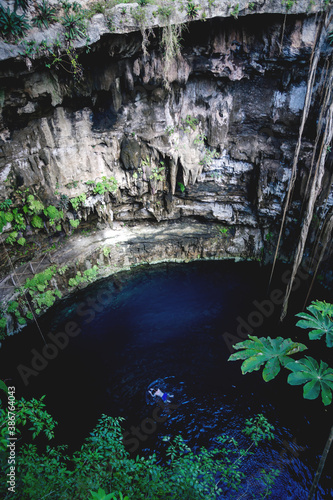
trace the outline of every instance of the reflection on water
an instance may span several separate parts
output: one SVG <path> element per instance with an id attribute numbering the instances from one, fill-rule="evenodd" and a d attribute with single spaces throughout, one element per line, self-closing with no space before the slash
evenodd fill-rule
<path id="1" fill-rule="evenodd" d="M 223 333 L 235 334 L 241 317 L 245 322 L 255 307 L 253 301 L 260 303 L 264 300 L 268 271 L 252 263 L 208 262 L 187 264 L 172 264 L 147 268 L 116 276 L 116 281 L 104 280 L 90 287 L 52 309 L 40 321 L 43 333 L 64 331 L 65 322 L 74 321 L 82 333 L 69 339 L 68 345 L 37 374 L 30 376 L 26 388 L 16 369 L 17 364 L 31 365 L 31 348 L 41 352 L 44 346 L 33 325 L 8 341 L 0 352 L 2 378 L 12 378 L 19 392 L 26 397 L 45 394 L 48 409 L 58 421 L 57 442 L 70 444 L 73 449 L 79 447 L 102 413 L 125 416 L 124 425 L 129 452 L 148 454 L 155 450 L 162 461 L 165 447 L 163 436 L 181 434 L 191 447 L 212 446 L 217 435 L 225 433 L 236 438 L 246 448 L 248 444 L 241 431 L 245 419 L 262 412 L 276 428 L 276 440 L 257 449 L 251 458 L 244 461 L 243 468 L 247 475 L 247 483 L 240 498 L 252 498 L 245 491 L 260 491 L 260 470 L 278 468 L 280 472 L 271 499 L 304 499 L 331 425 L 332 411 L 324 410 L 319 401 L 303 401 L 301 388 L 286 385 L 286 374 L 281 373 L 277 379 L 266 385 L 258 373 L 241 376 L 240 362 L 227 363 L 230 352 Z M 297 331 L 293 314 L 301 310 L 301 297 L 294 297 L 289 321 L 278 323 L 279 308 L 275 308 L 253 333 L 257 335 L 290 336 L 308 344 L 306 333 Z M 147 399 L 147 389 L 158 382 L 161 390 L 174 395 L 171 411 Z M 331 479 L 333 460 L 329 457 L 318 499 L 332 498 Z M 311 348 L 311 354 L 330 362 L 326 348 L 319 351 L 318 344 Z M 330 300 L 327 291 L 317 289 L 315 298 Z M 278 272 L 274 288 L 285 289 L 279 281 Z"/>

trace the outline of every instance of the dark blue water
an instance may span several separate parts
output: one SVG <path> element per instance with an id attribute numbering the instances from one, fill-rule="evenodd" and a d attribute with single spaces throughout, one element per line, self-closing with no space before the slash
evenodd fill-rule
<path id="1" fill-rule="evenodd" d="M 248 475 L 238 499 L 254 498 L 249 493 L 264 491 L 260 481 L 262 468 L 280 470 L 271 499 L 305 499 L 332 423 L 332 410 L 324 408 L 320 401 L 303 401 L 301 388 L 287 386 L 287 373 L 281 373 L 272 383 L 264 383 L 259 372 L 242 376 L 239 362 L 227 362 L 230 352 L 230 338 L 224 334 L 236 335 L 240 317 L 247 323 L 249 316 L 260 321 L 257 304 L 266 299 L 266 287 L 269 270 L 252 263 L 204 262 L 148 267 L 119 275 L 114 279 L 100 281 L 53 308 L 39 321 L 45 337 L 63 331 L 68 321 L 74 322 L 73 330 L 77 335 L 69 339 L 67 347 L 50 350 L 47 366 L 43 367 L 40 360 L 35 371 L 25 375 L 26 386 L 18 371 L 18 364 L 31 369 L 32 358 L 43 350 L 44 345 L 36 327 L 32 326 L 5 342 L 0 352 L 1 379 L 11 379 L 11 385 L 15 384 L 18 393 L 26 397 L 46 395 L 47 408 L 59 423 L 56 440 L 77 449 L 92 429 L 102 413 L 125 417 L 124 427 L 126 448 L 131 452 L 146 454 L 156 451 L 162 461 L 166 444 L 161 437 L 181 434 L 191 447 L 212 446 L 216 436 L 226 432 L 236 438 L 244 448 L 248 444 L 241 431 L 245 419 L 262 412 L 276 428 L 276 439 L 257 450 L 249 460 L 244 460 L 243 469 Z M 295 313 L 300 311 L 308 284 L 304 281 L 292 301 L 289 318 L 282 324 L 278 322 L 279 306 L 271 307 L 270 314 L 253 330 L 254 335 L 290 336 L 307 344 L 311 355 L 332 364 L 332 354 L 320 343 L 310 342 L 305 332 L 295 327 Z M 164 419 L 162 411 L 156 423 L 156 406 L 147 404 L 147 387 L 157 380 L 162 389 L 174 394 L 172 411 Z M 332 480 L 333 449 L 326 465 L 317 499 L 333 498 Z M 329 291 L 316 287 L 313 298 L 330 300 Z M 282 268 L 277 271 L 273 288 L 283 290 Z"/>

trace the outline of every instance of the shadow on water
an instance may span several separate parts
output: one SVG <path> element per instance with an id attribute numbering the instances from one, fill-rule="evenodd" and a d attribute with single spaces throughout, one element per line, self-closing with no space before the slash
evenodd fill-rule
<path id="1" fill-rule="evenodd" d="M 46 394 L 47 408 L 58 422 L 56 442 L 69 444 L 72 450 L 77 449 L 95 425 L 100 415 L 124 416 L 125 442 L 128 451 L 147 455 L 155 451 L 162 461 L 165 448 L 164 436 L 181 434 L 191 447 L 212 446 L 217 435 L 226 433 L 236 438 L 246 448 L 246 442 L 241 431 L 245 419 L 262 412 L 276 428 L 276 439 L 256 451 L 252 458 L 243 463 L 250 491 L 257 485 L 261 468 L 280 470 L 271 499 L 304 499 L 332 423 L 332 410 L 324 409 L 320 401 L 304 401 L 300 387 L 291 387 L 286 384 L 286 374 L 282 373 L 269 384 L 264 383 L 259 372 L 242 376 L 239 362 L 228 363 L 230 338 L 224 334 L 237 335 L 241 319 L 247 323 L 250 314 L 266 299 L 265 293 L 269 271 L 254 263 L 237 263 L 224 261 L 150 266 L 117 275 L 114 279 L 102 280 L 54 307 L 39 320 L 44 335 L 64 331 L 67 321 L 74 321 L 79 334 L 69 339 L 66 347 L 53 351 L 55 355 L 44 368 L 26 375 L 26 386 L 16 368 L 20 364 L 31 368 L 32 355 L 43 352 L 43 343 L 35 326 L 31 325 L 19 334 L 7 340 L 0 351 L 1 377 L 16 385 L 18 396 L 37 397 Z M 295 313 L 301 310 L 307 283 L 305 282 L 292 300 L 288 318 L 283 324 L 279 323 L 279 307 L 275 306 L 257 327 L 253 327 L 253 334 L 291 337 L 308 345 L 311 355 L 332 364 L 332 354 L 319 342 L 309 342 L 306 333 L 295 327 Z M 155 381 L 165 391 L 174 395 L 172 412 L 163 419 L 163 409 L 159 409 L 157 422 L 155 407 L 147 398 L 147 389 Z M 331 472 L 333 464 L 332 452 L 326 465 L 317 500 L 333 497 Z M 315 299 L 332 301 L 331 293 L 318 286 L 313 295 Z M 274 288 L 284 290 L 282 266 L 276 274 Z"/>

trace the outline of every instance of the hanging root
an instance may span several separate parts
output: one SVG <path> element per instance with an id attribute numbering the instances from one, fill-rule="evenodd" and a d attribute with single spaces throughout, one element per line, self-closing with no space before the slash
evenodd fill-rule
<path id="1" fill-rule="evenodd" d="M 319 153 L 309 195 L 309 197 L 305 211 L 302 228 L 294 260 L 292 272 L 290 280 L 287 286 L 286 293 L 284 299 L 280 321 L 282 321 L 286 315 L 289 299 L 293 284 L 293 282 L 303 257 L 304 250 L 311 222 L 316 201 L 321 190 L 323 175 L 324 177 L 326 157 L 333 135 L 333 101 L 332 96 L 333 74 L 333 66 L 332 59 L 328 81 L 328 86 L 329 90 L 326 94 L 324 104 L 323 102 L 325 128 L 323 134 Z"/>
<path id="2" fill-rule="evenodd" d="M 316 255 L 319 250 L 319 246 L 321 245 L 321 249 L 319 253 L 315 269 L 314 267 L 313 276 L 307 294 L 306 298 L 304 302 L 303 309 L 306 307 L 313 285 L 318 272 L 319 267 L 324 257 L 328 244 L 332 242 L 333 222 L 333 208 L 331 208 L 327 215 L 320 235 L 320 239 L 317 243 L 314 255 Z"/>
<path id="3" fill-rule="evenodd" d="M 323 42 L 322 31 L 326 23 L 326 16 L 325 19 L 321 18 L 316 34 L 311 55 L 309 72 L 305 100 L 301 122 L 299 129 L 299 134 L 294 156 L 291 176 L 286 197 L 278 239 L 274 256 L 272 268 L 269 281 L 269 286 L 273 276 L 280 244 L 285 221 L 297 175 L 297 168 L 303 133 L 305 124 L 310 108 L 317 67 L 321 51 L 321 46 Z"/>
<path id="4" fill-rule="evenodd" d="M 170 71 L 173 63 L 179 59 L 181 55 L 180 45 L 182 29 L 182 25 L 172 25 L 168 24 L 168 25 L 162 28 L 162 36 L 161 43 L 162 49 L 164 53 L 163 68 L 163 79 L 165 87 L 168 89 L 170 88 L 169 78 L 170 76 Z"/>

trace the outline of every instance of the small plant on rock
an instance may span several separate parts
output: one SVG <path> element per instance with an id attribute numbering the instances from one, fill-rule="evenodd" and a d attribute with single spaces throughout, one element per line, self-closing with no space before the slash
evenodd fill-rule
<path id="1" fill-rule="evenodd" d="M 187 2 L 187 6 L 186 8 L 187 14 L 190 19 L 194 19 L 198 17 L 199 13 L 199 9 L 198 5 L 195 5 L 194 2 L 190 1 Z"/>
<path id="2" fill-rule="evenodd" d="M 51 24 L 57 21 L 56 12 L 56 8 L 51 6 L 46 0 L 42 0 L 44 1 L 40 4 L 37 4 L 37 14 L 33 19 L 33 24 L 39 28 L 43 27 L 48 28 L 49 24 Z"/>
<path id="3" fill-rule="evenodd" d="M 11 12 L 9 8 L 5 9 L 0 5 L 0 32 L 4 38 L 16 38 L 21 36 L 29 29 L 29 25 L 24 15 L 19 15 L 14 11 Z"/>
<path id="4" fill-rule="evenodd" d="M 63 18 L 62 23 L 65 28 L 65 37 L 67 41 L 71 41 L 75 40 L 79 38 L 84 38 L 86 31 L 86 27 L 83 16 L 81 12 L 75 13 L 74 11 L 73 13 L 67 12 Z"/>

